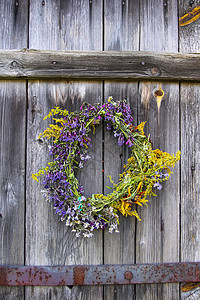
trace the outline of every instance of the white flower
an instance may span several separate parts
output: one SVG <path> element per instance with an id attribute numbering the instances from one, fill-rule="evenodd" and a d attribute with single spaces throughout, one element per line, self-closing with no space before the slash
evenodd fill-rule
<path id="1" fill-rule="evenodd" d="M 89 238 L 93 236 L 93 233 L 88 233 L 87 236 Z"/>
<path id="2" fill-rule="evenodd" d="M 113 231 L 113 227 L 110 227 L 109 229 L 109 233 L 112 233 Z"/>
<path id="3" fill-rule="evenodd" d="M 95 222 L 95 225 L 98 230 L 99 227 L 99 222 Z"/>
<path id="4" fill-rule="evenodd" d="M 80 232 L 77 232 L 76 235 L 77 238 L 80 237 Z"/>
<path id="5" fill-rule="evenodd" d="M 109 212 L 112 213 L 113 213 L 113 207 L 110 206 L 109 208 Z"/>
<path id="6" fill-rule="evenodd" d="M 90 227 L 89 226 L 89 224 L 88 223 L 84 223 L 84 228 Z"/>
<path id="7" fill-rule="evenodd" d="M 88 232 L 84 233 L 83 232 L 83 236 L 89 238 L 93 236 L 93 234 L 91 233 L 86 233 Z"/>
<path id="8" fill-rule="evenodd" d="M 69 218 L 66 222 L 66 226 L 69 226 L 70 224 Z"/>
<path id="9" fill-rule="evenodd" d="M 79 164 L 79 168 L 83 168 L 83 163 L 81 161 Z"/>

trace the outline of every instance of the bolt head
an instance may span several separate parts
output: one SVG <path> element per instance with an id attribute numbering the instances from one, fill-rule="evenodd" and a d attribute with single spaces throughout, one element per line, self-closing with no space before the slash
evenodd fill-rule
<path id="1" fill-rule="evenodd" d="M 133 278 L 133 273 L 130 271 L 126 271 L 124 274 L 125 279 L 130 280 Z"/>

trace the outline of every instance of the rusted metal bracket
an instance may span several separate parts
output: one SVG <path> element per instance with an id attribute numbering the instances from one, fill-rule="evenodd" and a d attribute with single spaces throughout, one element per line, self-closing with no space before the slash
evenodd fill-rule
<path id="1" fill-rule="evenodd" d="M 0 286 L 57 286 L 64 285 L 68 286 L 79 285 L 104 285 L 123 284 L 160 283 L 196 282 L 200 282 L 200 262 L 185 262 L 179 263 L 174 263 L 139 264 L 105 265 L 88 265 L 66 266 L 0 266 Z"/>

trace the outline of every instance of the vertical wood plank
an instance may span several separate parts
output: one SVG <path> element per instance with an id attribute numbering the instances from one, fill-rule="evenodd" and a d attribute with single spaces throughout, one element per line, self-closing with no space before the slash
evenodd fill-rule
<path id="1" fill-rule="evenodd" d="M 200 261 L 200 248 L 199 237 L 200 231 L 199 227 L 200 219 L 200 196 L 199 192 L 200 170 L 200 150 L 199 152 L 200 142 L 199 134 L 200 126 L 200 105 L 199 101 L 200 97 L 200 91 L 199 84 L 194 84 L 181 84 L 180 96 L 181 102 L 181 149 L 182 153 L 181 166 L 181 192 L 182 190 L 181 199 L 181 261 Z M 199 20 L 195 22 L 179 28 L 179 36 L 180 52 L 191 52 L 200 53 L 200 48 L 199 39 L 200 33 Z M 193 5 L 189 6 L 189 2 L 179 0 L 179 15 L 180 17 L 189 12 L 199 4 L 198 1 L 194 1 Z M 195 289 L 191 289 L 188 284 L 188 291 L 182 291 L 181 296 L 184 299 L 199 299 L 200 295 L 200 290 L 198 285 Z M 187 284 L 184 289 L 187 290 Z"/>
<path id="2" fill-rule="evenodd" d="M 25 183 L 24 179 L 25 175 L 25 160 L 26 110 L 26 81 L 0 81 L 0 113 L 1 117 L 0 152 L 1 165 L 0 172 L 0 237 L 1 242 L 0 245 L 1 250 L 0 255 L 0 264 L 13 264 L 24 265 L 24 259 L 24 189 Z M 1 0 L 1 10 L 2 16 L 0 19 L 0 49 L 10 49 L 27 47 L 27 16 L 28 10 L 27 5 L 27 1 L 20 1 L 16 6 L 16 1 L 12 0 L 11 1 Z M 0 299 L 24 299 L 24 287 L 0 287 Z"/>
<path id="3" fill-rule="evenodd" d="M 27 197 L 27 231 L 26 248 L 27 252 L 26 263 L 31 264 L 58 265 L 56 264 L 100 264 L 103 262 L 102 245 L 102 232 L 96 232 L 92 239 L 77 239 L 73 233 L 62 223 L 54 213 L 51 205 L 45 202 L 40 192 L 40 187 L 30 179 L 28 182 Z M 102 50 L 102 1 L 60 1 L 52 0 L 50 1 L 30 1 L 30 48 L 64 50 Z M 64 107 L 72 111 L 80 108 L 82 102 L 86 101 L 94 104 L 102 101 L 102 82 L 71 82 L 67 81 L 57 82 L 29 81 L 29 88 L 28 137 L 28 169 L 27 173 L 31 174 L 48 161 L 48 153 L 46 141 L 37 142 L 37 136 L 45 127 L 42 119 L 54 105 Z M 40 287 L 26 287 L 26 297 L 32 299 L 102 299 L 103 295 L 103 287 L 76 287 L 71 288 L 67 287 L 52 287 L 48 288 Z M 101 168 L 102 152 L 102 140 L 101 128 L 98 128 L 93 140 L 93 146 L 90 153 L 91 159 L 84 168 L 84 172 L 80 176 L 80 182 L 85 186 L 85 195 L 88 196 L 95 192 L 102 193 L 102 172 Z"/>
<path id="4" fill-rule="evenodd" d="M 104 14 L 105 18 L 104 22 L 105 26 L 104 40 L 105 50 L 129 50 L 135 51 L 139 50 L 139 1 L 111 1 L 106 0 L 104 6 Z M 135 259 L 135 218 L 128 218 L 120 217 L 120 232 L 111 234 L 107 231 L 105 231 L 104 238 L 104 264 L 111 263 L 115 264 L 126 263 L 134 263 Z M 116 138 L 114 138 L 113 133 L 105 130 L 104 137 L 104 186 L 110 186 L 110 183 L 107 177 L 110 174 L 114 181 L 118 183 L 119 176 L 128 157 L 128 150 L 124 147 L 119 147 Z M 104 88 L 104 101 L 106 101 L 110 95 L 117 101 L 123 99 L 127 100 L 131 107 L 136 126 L 137 120 L 137 97 L 138 85 L 136 82 L 132 83 L 124 82 L 113 82 L 105 81 Z M 104 295 L 105 299 L 133 299 L 135 296 L 135 285 L 123 286 L 118 286 L 114 285 L 104 287 Z M 105 193 L 109 192 L 105 187 Z"/>
<path id="5" fill-rule="evenodd" d="M 165 184 L 160 192 L 155 191 L 158 196 L 150 199 L 148 207 L 144 207 L 138 210 L 141 217 L 142 221 L 137 223 L 136 250 L 136 263 L 169 262 L 179 261 L 179 170 L 177 165 L 172 178 Z M 154 82 L 144 82 L 140 84 L 140 110 L 139 115 L 140 121 L 147 121 L 145 128 L 146 135 L 150 133 L 154 148 L 159 148 L 172 154 L 179 150 L 179 84 L 161 84 L 165 94 L 161 103 L 160 112 L 158 109 L 157 101 L 153 94 L 154 89 L 159 88 L 159 83 Z M 159 51 L 178 52 L 178 32 L 177 5 L 176 1 L 165 1 L 145 0 L 140 2 L 140 51 Z M 179 299 L 179 284 L 166 284 L 164 285 L 137 285 L 137 289 L 136 299 L 153 299 Z"/>
<path id="6" fill-rule="evenodd" d="M 0 200 L 0 224 L 1 246 L 1 265 L 9 264 L 24 265 L 24 186 L 25 164 L 25 129 L 26 107 L 26 85 L 22 82 L 7 82 L 0 82 L 0 113 L 1 117 L 0 152 L 1 165 L 0 176 L 0 185 L 1 189 Z M 0 299 L 23 299 L 24 296 L 23 287 L 0 287 Z"/>

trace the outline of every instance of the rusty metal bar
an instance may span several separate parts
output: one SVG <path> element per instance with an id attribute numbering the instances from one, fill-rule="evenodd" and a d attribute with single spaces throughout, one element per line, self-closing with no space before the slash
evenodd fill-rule
<path id="1" fill-rule="evenodd" d="M 168 263 L 146 264 L 112 265 L 88 265 L 66 266 L 0 266 L 0 286 L 56 286 L 65 285 L 69 286 L 78 285 L 99 285 L 128 284 L 155 283 L 167 283 L 190 282 L 200 282 L 200 262 L 187 262 L 183 263 Z"/>

